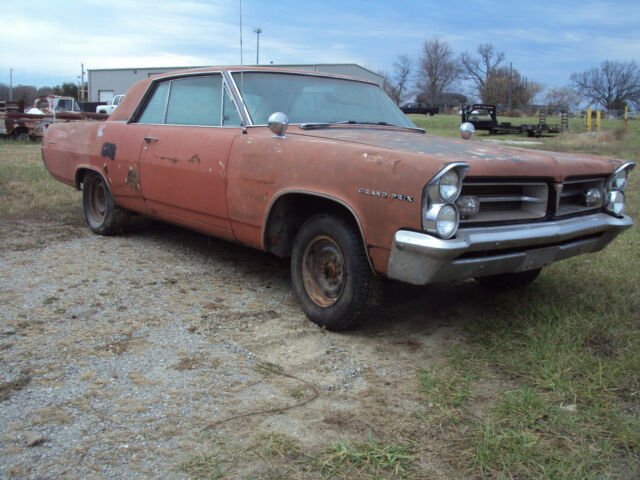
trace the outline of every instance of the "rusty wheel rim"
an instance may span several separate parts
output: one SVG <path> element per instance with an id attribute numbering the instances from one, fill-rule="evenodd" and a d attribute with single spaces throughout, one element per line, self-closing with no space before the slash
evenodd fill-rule
<path id="1" fill-rule="evenodd" d="M 334 240 L 327 236 L 318 236 L 309 243 L 304 251 L 302 265 L 302 277 L 305 290 L 312 301 L 320 307 L 330 307 L 338 301 L 344 289 L 346 275 L 344 257 L 341 250 Z"/>
<path id="2" fill-rule="evenodd" d="M 104 217 L 106 208 L 106 195 L 105 188 L 102 181 L 99 179 L 95 179 L 90 186 L 89 205 L 89 210 L 91 215 L 97 223 L 102 221 Z"/>

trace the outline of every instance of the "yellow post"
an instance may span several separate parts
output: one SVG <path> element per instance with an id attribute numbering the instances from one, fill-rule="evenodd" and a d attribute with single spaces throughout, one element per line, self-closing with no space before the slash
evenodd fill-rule
<path id="1" fill-rule="evenodd" d="M 592 113 L 591 106 L 589 106 L 587 110 L 587 131 L 590 132 L 592 131 L 592 119 L 591 117 Z"/>
<path id="2" fill-rule="evenodd" d="M 625 110 L 624 121 L 625 131 L 628 131 L 628 106 L 625 106 Z"/>
<path id="3" fill-rule="evenodd" d="M 599 132 L 601 128 L 601 110 L 597 110 L 596 115 L 596 131 Z"/>

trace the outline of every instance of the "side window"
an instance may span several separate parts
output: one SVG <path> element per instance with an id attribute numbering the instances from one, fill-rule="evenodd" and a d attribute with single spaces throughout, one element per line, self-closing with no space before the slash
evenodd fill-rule
<path id="1" fill-rule="evenodd" d="M 241 126 L 241 119 L 227 90 L 225 88 L 224 92 L 223 109 L 223 125 L 236 126 Z"/>
<path id="2" fill-rule="evenodd" d="M 167 124 L 180 125 L 221 126 L 222 96 L 222 75 L 213 76 L 193 77 L 172 81 L 168 104 L 166 122 Z"/>
<path id="3" fill-rule="evenodd" d="M 136 123 L 151 124 L 162 124 L 164 119 L 164 111 L 169 82 L 164 82 L 159 84 L 158 84 L 148 101 L 141 116 Z"/>

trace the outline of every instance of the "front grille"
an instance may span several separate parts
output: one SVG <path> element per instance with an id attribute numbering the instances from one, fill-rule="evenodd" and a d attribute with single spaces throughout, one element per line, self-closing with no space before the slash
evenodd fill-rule
<path id="1" fill-rule="evenodd" d="M 477 198 L 479 202 L 479 214 L 468 217 L 461 216 L 461 224 L 481 222 L 495 222 L 529 220 L 541 219 L 546 215 L 549 190 L 546 183 L 524 183 L 470 182 L 463 184 L 461 196 L 471 195 Z"/>
<path id="2" fill-rule="evenodd" d="M 590 189 L 597 188 L 604 197 L 604 178 L 590 179 L 570 179 L 561 184 L 555 185 L 552 192 L 548 183 L 542 182 L 495 182 L 467 181 L 463 183 L 461 197 L 470 196 L 477 198 L 479 205 L 479 212 L 475 215 L 467 216 L 461 215 L 460 224 L 470 226 L 477 224 L 519 222 L 540 220 L 546 218 L 556 218 L 582 214 L 600 210 L 603 205 L 587 206 L 585 200 L 586 194 Z"/>

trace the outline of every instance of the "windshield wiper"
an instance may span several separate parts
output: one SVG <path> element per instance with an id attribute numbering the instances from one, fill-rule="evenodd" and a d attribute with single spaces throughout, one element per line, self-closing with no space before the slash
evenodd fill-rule
<path id="1" fill-rule="evenodd" d="M 426 131 L 420 128 L 414 127 L 406 127 L 397 125 L 382 121 L 378 122 L 373 122 L 350 120 L 342 120 L 344 121 L 339 121 L 311 123 L 304 123 L 300 125 L 300 128 L 305 129 L 312 129 L 325 128 L 329 127 L 333 125 L 363 125 L 384 126 L 388 126 L 400 128 L 404 128 L 424 133 Z"/>

